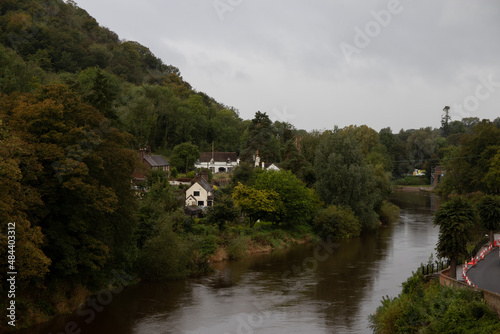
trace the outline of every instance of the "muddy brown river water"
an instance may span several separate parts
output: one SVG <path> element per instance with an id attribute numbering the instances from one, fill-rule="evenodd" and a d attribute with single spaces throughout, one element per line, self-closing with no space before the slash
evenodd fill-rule
<path id="1" fill-rule="evenodd" d="M 432 222 L 432 216 L 441 201 L 434 194 L 418 193 L 397 193 L 392 196 L 392 201 L 401 207 L 400 221 L 389 226 L 381 228 L 375 233 L 365 235 L 359 238 L 338 243 L 327 242 L 322 245 L 302 245 L 269 254 L 254 255 L 241 261 L 217 263 L 215 273 L 202 278 L 160 283 L 143 283 L 129 287 L 118 293 L 111 295 L 112 299 L 97 312 L 91 322 L 88 313 L 84 316 L 77 314 L 59 317 L 47 324 L 19 332 L 21 334 L 63 333 L 98 334 L 118 333 L 123 334 L 171 334 L 302 333 L 314 334 L 335 333 L 370 333 L 368 316 L 376 310 L 383 296 L 396 297 L 401 290 L 401 285 L 422 262 L 426 263 L 431 253 L 435 253 L 438 231 Z"/>

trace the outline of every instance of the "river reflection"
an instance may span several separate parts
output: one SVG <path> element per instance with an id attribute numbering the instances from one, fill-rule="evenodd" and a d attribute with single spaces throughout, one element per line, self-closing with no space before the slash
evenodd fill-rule
<path id="1" fill-rule="evenodd" d="M 430 254 L 435 252 L 438 230 L 432 225 L 432 215 L 439 205 L 439 198 L 429 193 L 396 193 L 391 200 L 402 208 L 399 222 L 362 237 L 323 247 L 313 246 L 296 246 L 289 250 L 253 256 L 241 261 L 215 264 L 216 270 L 212 275 L 203 278 L 163 283 L 142 283 L 128 288 L 113 298 L 90 324 L 85 323 L 85 319 L 76 315 L 56 319 L 50 324 L 31 329 L 24 333 L 65 333 L 65 324 L 75 320 L 83 334 L 126 333 L 142 334 L 163 333 L 209 334 L 242 333 L 371 333 L 368 327 L 368 316 L 375 311 L 383 296 L 395 296 L 401 291 L 401 285 L 422 262 L 426 262 Z"/>

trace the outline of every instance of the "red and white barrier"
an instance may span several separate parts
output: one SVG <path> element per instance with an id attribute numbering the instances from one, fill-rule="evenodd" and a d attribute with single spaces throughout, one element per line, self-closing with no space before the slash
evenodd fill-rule
<path id="1" fill-rule="evenodd" d="M 485 256 L 489 253 L 496 247 L 500 247 L 500 236 L 499 239 L 494 241 L 494 243 L 491 243 L 487 246 L 481 249 L 481 250 L 477 255 L 476 257 L 472 257 L 471 261 L 469 263 L 465 262 L 463 269 L 463 273 L 462 275 L 464 279 L 467 284 L 472 286 L 477 287 L 469 278 L 467 274 L 468 270 L 469 270 L 468 265 L 470 265 L 473 267 L 480 261 L 484 259 Z"/>

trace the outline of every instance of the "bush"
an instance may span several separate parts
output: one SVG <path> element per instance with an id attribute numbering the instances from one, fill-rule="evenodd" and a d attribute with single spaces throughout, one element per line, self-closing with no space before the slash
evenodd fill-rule
<path id="1" fill-rule="evenodd" d="M 217 235 L 218 231 L 218 228 L 212 225 L 208 225 L 206 224 L 200 223 L 200 219 L 195 219 L 195 224 L 191 226 L 191 230 L 193 234 L 198 235 L 204 236 L 213 235 Z"/>
<path id="2" fill-rule="evenodd" d="M 202 258 L 203 260 L 208 259 L 209 256 L 215 253 L 216 248 L 217 249 L 219 240 L 218 236 L 214 235 L 207 235 L 203 236 L 197 235 L 199 236 L 193 236 L 192 240 L 194 245 L 193 248 L 194 251 L 197 252 L 197 256 L 194 256 L 198 259 Z"/>
<path id="3" fill-rule="evenodd" d="M 326 208 L 319 211 L 318 215 L 314 218 L 314 226 L 320 236 L 324 238 L 329 237 L 335 239 L 347 239 L 353 237 L 359 236 L 361 229 L 361 225 L 359 220 L 351 209 L 339 207 L 334 205 L 331 205 Z"/>
<path id="4" fill-rule="evenodd" d="M 148 280 L 157 280 L 176 279 L 185 277 L 189 274 L 188 267 L 191 257 L 190 245 L 185 240 L 180 238 L 172 229 L 169 223 L 164 223 L 159 229 L 159 234 L 147 240 L 138 257 L 136 263 L 137 272 L 140 273 L 141 278 Z"/>
<path id="5" fill-rule="evenodd" d="M 388 201 L 383 201 L 379 214 L 380 220 L 383 224 L 389 224 L 395 222 L 399 219 L 400 209 L 399 207 Z"/>
<path id="6" fill-rule="evenodd" d="M 397 297 L 392 299 L 383 297 L 382 304 L 370 318 L 370 326 L 375 333 L 495 333 L 500 331 L 500 322 L 493 310 L 486 306 L 481 293 L 467 289 L 446 287 L 442 286 L 436 280 L 425 285 L 422 273 L 416 273 L 403 284 L 403 292 Z"/>
<path id="7" fill-rule="evenodd" d="M 216 199 L 214 205 L 208 209 L 207 218 L 208 222 L 212 224 L 216 224 L 219 228 L 222 232 L 226 227 L 227 222 L 231 222 L 235 220 L 239 215 L 239 210 L 234 206 L 234 202 L 230 196 L 226 195 L 222 195 Z"/>
<path id="8" fill-rule="evenodd" d="M 242 236 L 238 236 L 230 241 L 227 250 L 228 255 L 231 260 L 236 260 L 244 258 L 247 255 L 248 243 L 249 240 L 248 237 Z"/>
<path id="9" fill-rule="evenodd" d="M 172 167 L 174 168 L 171 168 L 170 173 L 171 177 L 173 178 L 177 178 L 178 174 L 178 171 L 176 167 Z"/>

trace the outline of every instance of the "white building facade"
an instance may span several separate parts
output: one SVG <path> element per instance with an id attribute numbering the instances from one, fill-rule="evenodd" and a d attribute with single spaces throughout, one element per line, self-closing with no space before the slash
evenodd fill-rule
<path id="1" fill-rule="evenodd" d="M 209 207 L 213 206 L 214 192 L 213 188 L 206 180 L 202 179 L 194 183 L 191 187 L 187 189 L 186 194 L 186 200 L 185 205 L 188 206 Z"/>
<path id="2" fill-rule="evenodd" d="M 209 169 L 213 173 L 228 173 L 232 172 L 235 167 L 239 165 L 239 160 L 237 156 L 236 152 L 200 152 L 200 158 L 195 164 L 195 168 L 205 168 Z"/>

